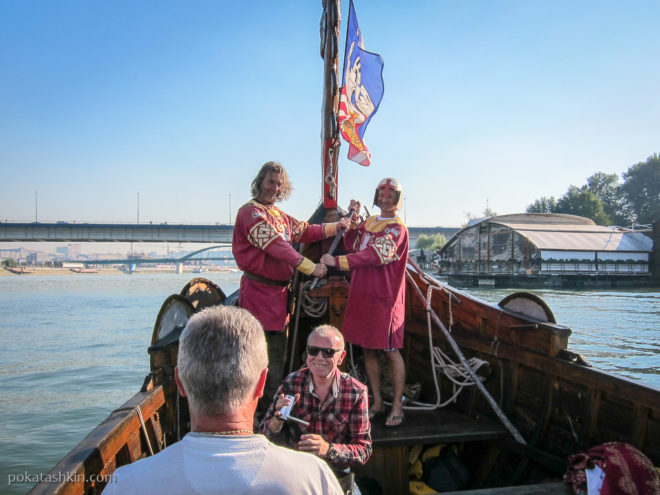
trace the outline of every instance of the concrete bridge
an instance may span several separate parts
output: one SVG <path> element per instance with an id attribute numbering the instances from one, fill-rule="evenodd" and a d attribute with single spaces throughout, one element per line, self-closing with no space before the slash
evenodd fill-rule
<path id="1" fill-rule="evenodd" d="M 182 242 L 224 244 L 231 244 L 233 233 L 233 225 L 153 224 L 114 224 L 70 223 L 64 222 L 50 223 L 34 222 L 32 223 L 0 223 L 0 242 Z M 410 235 L 410 244 L 411 248 L 415 246 L 416 241 L 421 234 L 432 235 L 442 233 L 449 240 L 460 228 L 430 227 L 408 227 Z"/>
<path id="2" fill-rule="evenodd" d="M 50 223 L 33 222 L 35 223 L 0 223 L 0 242 L 185 242 L 223 244 L 231 244 L 233 232 L 233 225 L 200 225 L 138 224 L 110 224 L 68 223 L 64 222 Z"/>

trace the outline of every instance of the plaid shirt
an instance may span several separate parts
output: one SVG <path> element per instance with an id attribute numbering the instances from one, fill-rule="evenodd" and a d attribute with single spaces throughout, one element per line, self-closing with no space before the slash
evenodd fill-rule
<path id="1" fill-rule="evenodd" d="M 315 392 L 309 369 L 305 368 L 288 375 L 277 391 L 275 398 L 281 394 L 290 395 L 300 394 L 300 399 L 294 403 L 290 415 L 311 423 L 307 428 L 293 422 L 285 422 L 279 434 L 272 433 L 268 427 L 275 412 L 275 399 L 271 404 L 261 425 L 261 431 L 274 442 L 287 445 L 296 448 L 301 435 L 312 433 L 320 435 L 328 442 L 333 444 L 339 456 L 333 461 L 328 461 L 332 468 L 341 469 L 355 465 L 365 464 L 372 454 L 371 427 L 368 417 L 368 406 L 367 387 L 347 374 L 337 370 L 335 380 L 331 391 L 322 402 Z"/>

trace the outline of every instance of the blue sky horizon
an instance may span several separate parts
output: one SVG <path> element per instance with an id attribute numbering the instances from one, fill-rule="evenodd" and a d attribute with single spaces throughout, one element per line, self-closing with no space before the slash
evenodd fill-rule
<path id="1" fill-rule="evenodd" d="M 230 2 L 30 0 L 0 2 L 0 157 L 3 179 L 0 221 L 34 221 L 37 209 L 39 221 L 136 222 L 139 195 L 140 223 L 231 223 L 239 206 L 249 200 L 250 182 L 264 161 L 280 160 L 290 173 L 295 192 L 281 207 L 298 218 L 307 219 L 321 200 L 321 106 L 323 65 L 319 53 L 320 0 Z M 582 186 L 595 171 L 620 174 L 660 150 L 660 46 L 656 35 L 660 3 L 600 1 L 407 2 L 356 0 L 354 5 L 367 49 L 384 57 L 384 97 L 364 136 L 373 157 L 367 168 L 346 160 L 347 145 L 342 142 L 339 170 L 339 202 L 344 208 L 353 197 L 369 205 L 378 180 L 391 175 L 402 182 L 406 199 L 403 216 L 409 225 L 461 226 L 469 214 L 479 216 L 487 205 L 498 214 L 521 212 L 539 196 L 562 196 L 570 185 Z M 342 68 L 348 0 L 343 0 L 339 62 Z"/>

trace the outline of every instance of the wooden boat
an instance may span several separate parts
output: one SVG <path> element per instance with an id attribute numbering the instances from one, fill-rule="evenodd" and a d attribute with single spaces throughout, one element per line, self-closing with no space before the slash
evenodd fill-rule
<path id="1" fill-rule="evenodd" d="M 356 473 L 366 494 L 366 481 L 379 485 L 384 494 L 408 494 L 411 463 L 423 446 L 448 445 L 442 451 L 453 454 L 453 467 L 460 467 L 463 475 L 456 483 L 457 488 L 472 490 L 485 489 L 485 493 L 568 493 L 561 480 L 569 455 L 609 441 L 628 442 L 645 453 L 655 465 L 660 465 L 660 391 L 592 368 L 585 359 L 569 350 L 570 329 L 556 323 L 550 309 L 539 298 L 527 293 L 511 294 L 498 305 L 486 303 L 433 279 L 410 260 L 406 276 L 406 335 L 403 353 L 407 374 L 407 406 L 405 423 L 397 429 L 386 429 L 380 420 L 372 424 L 374 452 L 368 463 Z M 138 392 L 100 424 L 31 490 L 31 494 L 99 494 L 117 467 L 154 454 L 182 438 L 189 429 L 186 402 L 177 393 L 173 377 L 180 333 L 191 315 L 205 307 L 220 304 L 236 304 L 237 293 L 226 297 L 221 288 L 205 278 L 194 278 L 182 290 L 165 301 L 157 317 L 150 347 L 150 371 Z M 301 355 L 310 329 L 326 321 L 340 328 L 350 282 L 335 274 L 310 291 L 310 279 L 296 275 L 293 284 L 288 369 L 296 369 L 303 363 Z M 337 143 L 335 112 L 338 92 L 327 84 L 337 80 L 338 0 L 325 0 L 323 49 L 325 64 L 324 178 L 336 171 Z M 360 349 L 350 349 L 350 371 L 360 373 Z M 316 223 L 333 208 L 324 203 L 309 220 Z M 319 258 L 321 243 L 303 247 L 308 257 Z M 336 199 L 336 189 L 326 189 L 324 199 Z"/>
<path id="2" fill-rule="evenodd" d="M 409 454 L 421 445 L 451 444 L 470 475 L 466 485 L 472 488 L 492 487 L 486 493 L 568 493 L 561 481 L 569 455 L 608 441 L 628 442 L 646 454 L 657 466 L 660 462 L 660 391 L 595 369 L 568 348 L 570 329 L 556 324 L 549 308 L 535 296 L 525 293 L 513 293 L 496 306 L 486 303 L 434 280 L 410 261 L 407 272 L 407 309 L 405 349 L 407 383 L 419 384 L 406 390 L 419 390 L 418 402 L 436 404 L 454 396 L 454 384 L 444 375 L 432 355 L 441 353 L 460 363 L 460 354 L 478 364 L 476 370 L 487 395 L 474 386 L 467 387 L 445 407 L 425 410 L 407 410 L 405 424 L 397 429 L 385 429 L 381 419 L 372 425 L 374 455 L 357 475 L 378 481 L 384 493 L 409 493 Z M 138 393 L 116 410 L 56 466 L 47 477 L 50 482 L 34 486 L 31 494 L 98 494 L 116 468 L 157 452 L 181 438 L 189 428 L 185 401 L 177 395 L 173 377 L 180 333 L 189 316 L 203 308 L 217 304 L 235 304 L 237 293 L 227 296 L 210 280 L 195 277 L 179 294 L 168 297 L 158 315 L 150 348 L 151 370 Z M 343 277 L 336 276 L 309 292 L 309 280 L 299 279 L 290 335 L 291 357 L 287 365 L 294 370 L 302 364 L 301 355 L 308 332 L 321 321 L 340 326 L 349 284 Z M 318 315 L 310 316 L 305 312 L 310 303 Z M 352 360 L 359 363 L 359 350 L 353 349 Z M 302 303 L 303 296 L 312 302 Z"/>
<path id="3" fill-rule="evenodd" d="M 35 270 L 33 268 L 19 267 L 5 267 L 5 269 L 14 274 L 21 275 L 34 273 Z"/>
<path id="4" fill-rule="evenodd" d="M 85 274 L 95 274 L 99 272 L 99 270 L 95 268 L 87 268 L 75 267 L 70 269 L 72 273 Z"/>

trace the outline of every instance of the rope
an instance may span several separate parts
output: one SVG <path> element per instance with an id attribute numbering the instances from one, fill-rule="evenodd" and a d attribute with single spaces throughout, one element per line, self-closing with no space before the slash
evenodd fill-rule
<path id="1" fill-rule="evenodd" d="M 302 300 L 300 302 L 302 309 L 307 315 L 313 318 L 319 318 L 326 313 L 328 304 L 328 299 L 324 297 L 322 298 L 316 298 L 309 295 L 308 292 L 312 281 L 309 280 L 304 283 L 303 288 Z"/>
<path id="2" fill-rule="evenodd" d="M 418 298 L 425 302 L 428 318 L 432 316 L 435 322 L 447 340 L 448 343 L 461 362 L 469 371 L 475 381 L 475 383 L 482 394 L 495 413 L 512 435 L 519 443 L 526 445 L 525 440 L 501 409 L 484 386 L 481 381 L 470 368 L 465 357 L 455 341 L 443 323 L 427 302 L 417 284 L 410 273 L 410 270 L 406 270 L 406 277 L 411 284 Z M 412 263 L 417 272 L 422 271 Z"/>
<path id="3" fill-rule="evenodd" d="M 451 304 L 452 298 L 450 293 L 445 289 L 428 284 L 426 298 L 427 308 L 427 325 L 428 331 L 430 356 L 432 372 L 436 394 L 436 402 L 433 404 L 425 403 L 418 401 L 411 401 L 409 406 L 404 406 L 404 409 L 417 410 L 432 410 L 444 407 L 453 402 L 454 402 L 463 389 L 468 386 L 474 386 L 475 382 L 463 364 L 459 362 L 455 362 L 439 348 L 433 345 L 432 333 L 431 306 L 432 290 L 439 290 L 448 292 L 450 323 L 449 329 L 450 333 L 453 322 L 451 314 Z M 450 398 L 442 402 L 440 389 L 436 371 L 437 369 L 452 382 L 453 394 Z M 475 372 L 487 362 L 473 357 L 467 361 L 468 366 Z M 485 378 L 479 377 L 482 382 Z"/>
<path id="4" fill-rule="evenodd" d="M 144 435 L 149 452 L 152 457 L 154 455 L 154 451 L 152 447 L 151 443 L 141 411 L 140 406 L 134 406 L 133 408 L 129 407 L 116 409 L 114 412 L 125 411 L 136 411 L 141 427 L 141 429 Z"/>

